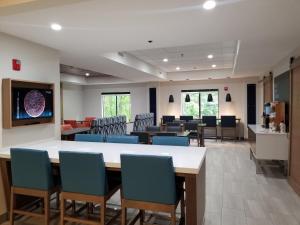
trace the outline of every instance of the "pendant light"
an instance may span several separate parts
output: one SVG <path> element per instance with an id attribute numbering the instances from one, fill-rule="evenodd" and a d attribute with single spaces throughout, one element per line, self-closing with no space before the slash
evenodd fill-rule
<path id="1" fill-rule="evenodd" d="M 169 98 L 169 103 L 174 103 L 174 99 L 173 95 L 170 95 Z"/>
<path id="2" fill-rule="evenodd" d="M 188 93 L 185 98 L 185 102 L 190 102 L 190 97 Z"/>
<path id="3" fill-rule="evenodd" d="M 208 94 L 207 102 L 213 102 L 213 97 L 211 93 Z"/>
<path id="4" fill-rule="evenodd" d="M 231 102 L 231 97 L 230 93 L 227 93 L 226 96 L 226 102 Z"/>

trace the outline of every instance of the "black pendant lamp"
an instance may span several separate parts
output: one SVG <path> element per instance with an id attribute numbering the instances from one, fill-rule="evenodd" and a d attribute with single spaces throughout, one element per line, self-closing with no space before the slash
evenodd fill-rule
<path id="1" fill-rule="evenodd" d="M 213 98 L 212 94 L 208 94 L 207 102 L 213 102 Z"/>
<path id="2" fill-rule="evenodd" d="M 190 102 L 190 97 L 188 93 L 185 98 L 185 102 Z"/>
<path id="3" fill-rule="evenodd" d="M 231 97 L 230 93 L 227 93 L 226 96 L 226 102 L 231 102 Z"/>
<path id="4" fill-rule="evenodd" d="M 174 103 L 174 99 L 173 95 L 170 95 L 169 98 L 169 103 Z"/>

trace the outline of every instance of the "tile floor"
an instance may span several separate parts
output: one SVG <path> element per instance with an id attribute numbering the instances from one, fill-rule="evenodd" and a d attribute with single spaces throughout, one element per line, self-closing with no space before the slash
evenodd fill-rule
<path id="1" fill-rule="evenodd" d="M 291 188 L 286 181 L 275 168 L 265 168 L 264 173 L 257 175 L 254 162 L 249 159 L 249 145 L 245 142 L 216 142 L 212 140 L 206 141 L 207 149 L 206 202 L 206 206 L 205 225 L 300 225 L 300 199 Z M 153 217 L 149 220 L 149 224 L 159 224 L 163 225 L 170 223 L 161 217 Z M 32 220 L 27 220 L 16 223 L 24 225 L 42 224 L 41 222 Z M 116 196 L 112 199 L 111 203 L 118 203 L 120 197 Z M 53 219 L 51 225 L 59 224 L 57 219 Z"/>

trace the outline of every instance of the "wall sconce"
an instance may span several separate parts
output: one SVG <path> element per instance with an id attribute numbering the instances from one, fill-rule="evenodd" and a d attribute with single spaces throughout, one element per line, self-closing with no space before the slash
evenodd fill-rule
<path id="1" fill-rule="evenodd" d="M 173 95 L 170 95 L 169 98 L 169 103 L 174 103 L 174 99 Z"/>
<path id="2" fill-rule="evenodd" d="M 230 93 L 227 93 L 226 96 L 226 102 L 231 102 L 232 101 Z"/>
<path id="3" fill-rule="evenodd" d="M 213 102 L 213 98 L 212 94 L 208 94 L 207 102 Z"/>
<path id="4" fill-rule="evenodd" d="M 185 102 L 190 102 L 190 97 L 188 93 L 185 98 Z"/>

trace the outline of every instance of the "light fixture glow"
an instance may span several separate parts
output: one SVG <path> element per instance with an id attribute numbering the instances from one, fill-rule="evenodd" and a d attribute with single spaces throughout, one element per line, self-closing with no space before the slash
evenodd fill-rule
<path id="1" fill-rule="evenodd" d="M 208 0 L 204 2 L 203 7 L 205 10 L 211 10 L 215 8 L 216 6 L 216 1 L 214 0 Z"/>
<path id="2" fill-rule="evenodd" d="M 163 61 L 164 62 L 168 62 L 168 58 L 164 58 Z"/>
<path id="3" fill-rule="evenodd" d="M 214 64 L 213 63 L 212 68 L 216 68 L 216 65 Z"/>
<path id="4" fill-rule="evenodd" d="M 90 76 L 90 73 L 85 73 L 85 76 Z"/>
<path id="5" fill-rule="evenodd" d="M 215 57 L 211 54 L 210 54 L 206 57 L 209 59 L 213 59 Z"/>
<path id="6" fill-rule="evenodd" d="M 60 24 L 54 23 L 52 24 L 51 25 L 51 29 L 55 31 L 59 31 L 62 30 L 62 26 Z"/>
<path id="7" fill-rule="evenodd" d="M 179 71 L 180 69 L 179 65 L 177 68 L 176 66 L 176 70 Z"/>

